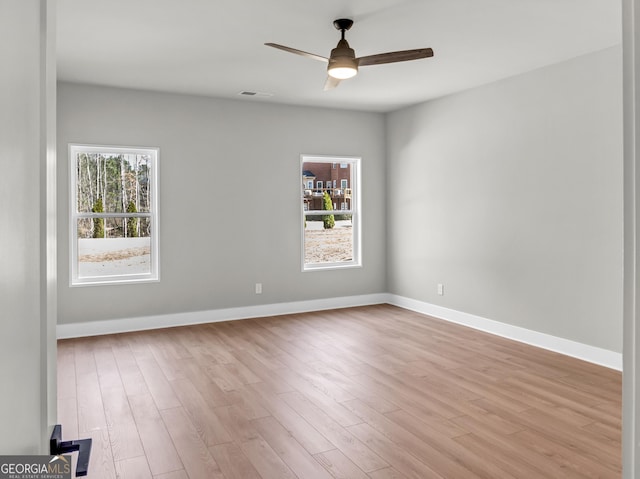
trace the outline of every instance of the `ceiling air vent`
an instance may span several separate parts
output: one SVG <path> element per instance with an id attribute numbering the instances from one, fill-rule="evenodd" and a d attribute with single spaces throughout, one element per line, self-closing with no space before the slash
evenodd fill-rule
<path id="1" fill-rule="evenodd" d="M 244 90 L 246 91 L 241 91 L 237 94 L 241 96 L 258 97 L 270 97 L 274 96 L 273 93 L 262 92 L 252 91 L 248 91 Z"/>

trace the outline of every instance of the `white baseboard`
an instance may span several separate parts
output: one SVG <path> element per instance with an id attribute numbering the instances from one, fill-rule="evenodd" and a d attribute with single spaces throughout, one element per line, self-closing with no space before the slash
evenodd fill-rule
<path id="1" fill-rule="evenodd" d="M 622 354 L 562 338 L 485 318 L 400 296 L 389 294 L 387 303 L 434 317 L 440 319 L 459 324 L 496 335 L 559 353 L 616 370 L 622 371 Z"/>
<path id="2" fill-rule="evenodd" d="M 622 370 L 622 354 L 512 325 L 400 296 L 386 293 L 313 300 L 181 313 L 89 322 L 57 325 L 57 338 L 63 339 L 111 334 L 207 323 L 300 313 L 386 303 L 510 339 L 573 357 L 620 371 Z"/>
<path id="3" fill-rule="evenodd" d="M 139 317 L 78 323 L 57 324 L 57 339 L 64 339 L 111 334 L 163 328 L 262 317 L 290 314 L 387 303 L 389 295 L 385 293 L 302 301 L 202 311 Z"/>

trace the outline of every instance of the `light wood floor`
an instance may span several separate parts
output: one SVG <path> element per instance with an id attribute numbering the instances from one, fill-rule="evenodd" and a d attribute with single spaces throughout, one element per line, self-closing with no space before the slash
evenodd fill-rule
<path id="1" fill-rule="evenodd" d="M 58 342 L 59 420 L 63 426 L 63 439 L 93 437 L 94 443 L 88 478 L 236 479 L 411 478 L 618 478 L 621 474 L 621 373 L 389 306 L 385 305 L 62 341 Z"/>

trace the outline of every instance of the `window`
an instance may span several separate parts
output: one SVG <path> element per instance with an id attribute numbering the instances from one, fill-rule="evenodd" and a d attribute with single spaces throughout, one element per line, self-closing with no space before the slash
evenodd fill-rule
<path id="1" fill-rule="evenodd" d="M 158 149 L 151 149 L 78 145 L 70 145 L 70 186 L 71 190 L 70 219 L 70 233 L 71 285 L 80 285 L 149 281 L 159 280 L 158 255 L 157 167 Z"/>
<path id="2" fill-rule="evenodd" d="M 301 159 L 301 172 L 312 171 L 321 179 L 325 173 L 329 177 L 332 164 L 340 164 L 342 171 L 340 176 L 348 178 L 340 181 L 343 186 L 347 180 L 352 186 L 349 190 L 327 189 L 323 195 L 305 196 L 303 190 L 301 203 L 302 217 L 302 271 L 351 267 L 361 266 L 360 251 L 359 171 L 360 158 L 307 156 L 303 155 Z M 335 182 L 329 178 L 316 181 L 319 183 L 326 182 L 328 189 Z"/>
<path id="3" fill-rule="evenodd" d="M 307 188 L 309 189 L 313 189 L 313 180 L 308 180 L 307 183 Z"/>
<path id="4" fill-rule="evenodd" d="M 317 181 L 316 185 L 318 190 L 321 190 L 323 187 L 323 181 Z"/>
<path id="5" fill-rule="evenodd" d="M 348 188 L 348 180 L 346 179 L 341 179 L 341 188 L 344 189 Z"/>

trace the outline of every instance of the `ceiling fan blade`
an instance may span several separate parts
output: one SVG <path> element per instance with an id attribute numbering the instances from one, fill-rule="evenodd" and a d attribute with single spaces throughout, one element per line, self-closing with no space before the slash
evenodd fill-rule
<path id="1" fill-rule="evenodd" d="M 390 63 L 407 61 L 431 57 L 434 55 L 432 48 L 422 48 L 420 49 L 408 50 L 384 53 L 357 58 L 359 66 L 363 66 L 383 64 Z"/>
<path id="2" fill-rule="evenodd" d="M 324 87 L 324 91 L 327 91 L 335 88 L 340 84 L 341 80 L 328 75 Z"/>
<path id="3" fill-rule="evenodd" d="M 265 43 L 266 46 L 268 46 L 285 51 L 303 56 L 309 58 L 327 63 L 328 62 L 328 58 L 318 55 L 306 52 L 300 50 L 285 46 L 273 43 Z"/>

